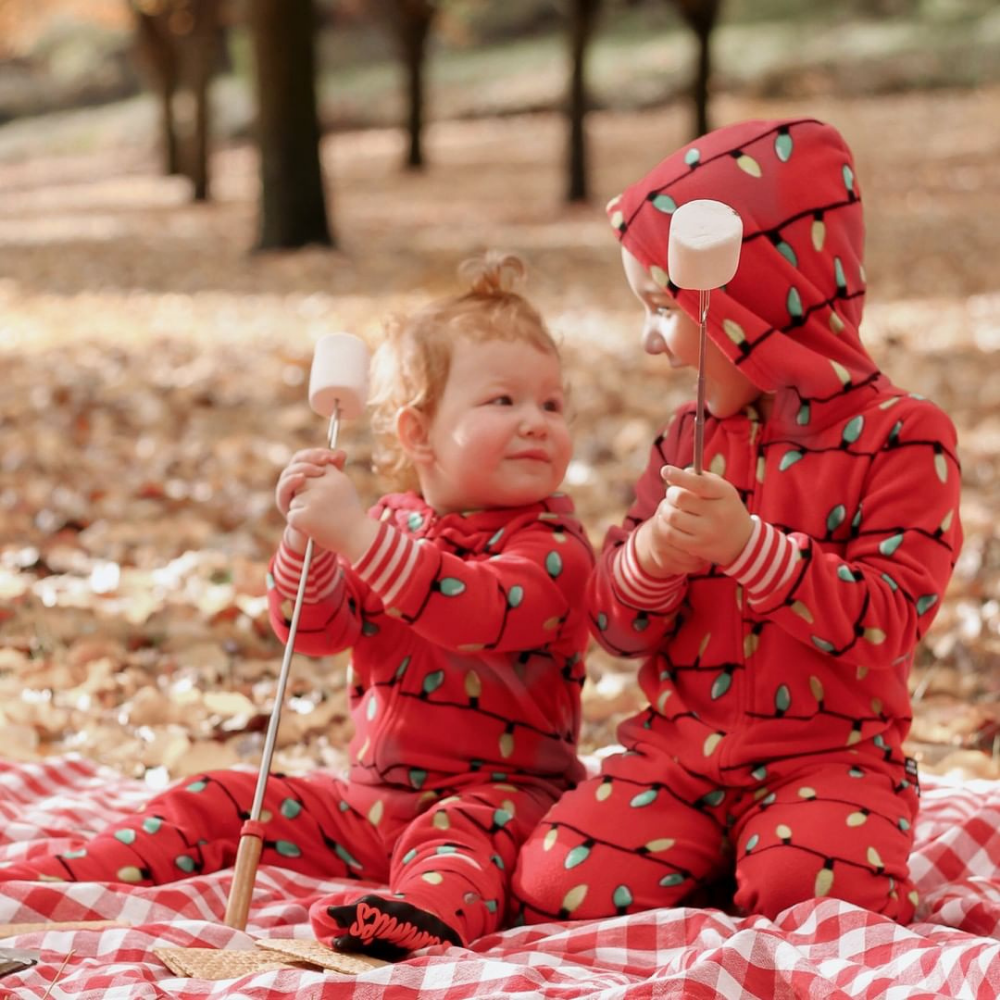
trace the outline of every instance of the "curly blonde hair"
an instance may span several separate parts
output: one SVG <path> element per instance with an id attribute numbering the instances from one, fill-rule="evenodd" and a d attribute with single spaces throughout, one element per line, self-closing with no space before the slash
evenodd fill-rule
<path id="1" fill-rule="evenodd" d="M 454 344 L 459 337 L 480 343 L 491 340 L 520 341 L 559 357 L 558 347 L 537 310 L 513 288 L 526 277 L 527 267 L 517 255 L 492 251 L 461 263 L 458 274 L 469 284 L 465 293 L 431 302 L 408 317 L 391 317 L 385 325 L 385 336 L 373 356 L 369 402 L 373 438 L 373 468 L 394 489 L 412 489 L 418 486 L 416 474 L 395 433 L 397 417 L 402 408 L 412 407 L 433 419 L 448 377 Z"/>

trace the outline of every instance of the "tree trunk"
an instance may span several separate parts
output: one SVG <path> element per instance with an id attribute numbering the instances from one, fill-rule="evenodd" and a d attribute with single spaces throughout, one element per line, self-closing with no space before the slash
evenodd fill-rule
<path id="1" fill-rule="evenodd" d="M 395 0 L 396 15 L 393 19 L 405 66 L 408 100 L 408 110 L 407 123 L 409 143 L 405 167 L 411 170 L 421 170 L 425 164 L 422 142 L 425 100 L 425 72 L 427 43 L 437 9 L 435 4 L 426 0 Z"/>
<path id="2" fill-rule="evenodd" d="M 722 4 L 722 0 L 675 0 L 683 17 L 695 34 L 698 46 L 698 56 L 695 74 L 692 83 L 691 92 L 694 109 L 694 135 L 699 136 L 709 131 L 711 126 L 708 112 L 711 76 L 711 35 L 715 27 Z"/>
<path id="3" fill-rule="evenodd" d="M 224 48 L 219 19 L 219 0 L 199 0 L 194 10 L 195 20 L 190 34 L 178 42 L 188 65 L 187 77 L 193 100 L 193 119 L 187 131 L 188 156 L 186 173 L 192 181 L 195 201 L 206 201 L 209 197 L 209 178 L 210 82 L 220 58 L 220 50 Z"/>
<path id="4" fill-rule="evenodd" d="M 709 92 L 709 83 L 711 72 L 711 60 L 710 41 L 711 27 L 696 26 L 695 30 L 699 48 L 697 66 L 693 83 L 692 94 L 694 105 L 695 137 L 707 133 L 710 129 L 708 110 Z"/>
<path id="5" fill-rule="evenodd" d="M 312 243 L 333 245 L 327 214 L 319 149 L 320 138 L 314 76 L 314 13 L 312 0 L 250 0 L 250 19 L 253 41 L 258 108 L 257 136 L 260 153 L 262 195 L 257 249 L 297 248 Z"/>
<path id="6" fill-rule="evenodd" d="M 571 69 L 567 111 L 569 122 L 568 155 L 568 177 L 567 200 L 571 202 L 582 202 L 588 199 L 589 193 L 585 121 L 588 104 L 585 73 L 585 62 L 587 50 L 593 31 L 600 0 L 574 0 L 571 13 L 570 34 Z"/>
<path id="7" fill-rule="evenodd" d="M 159 103 L 160 115 L 160 148 L 164 173 L 169 176 L 181 173 L 181 168 L 176 123 L 174 115 L 174 99 L 178 82 L 178 71 L 176 53 L 169 37 L 160 30 L 156 18 L 133 7 L 136 19 L 136 54 L 141 65 L 151 79 Z"/>

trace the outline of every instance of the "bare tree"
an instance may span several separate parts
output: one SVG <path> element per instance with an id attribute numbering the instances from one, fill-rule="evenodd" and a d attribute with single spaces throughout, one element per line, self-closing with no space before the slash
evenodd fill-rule
<path id="1" fill-rule="evenodd" d="M 250 22 L 254 50 L 257 103 L 257 139 L 259 143 L 262 186 L 258 249 L 294 248 L 309 244 L 334 245 L 328 220 L 319 150 L 320 134 L 315 85 L 315 13 L 312 0 L 249 0 Z"/>
<path id="2" fill-rule="evenodd" d="M 673 0 L 687 24 L 695 33 L 698 45 L 698 59 L 694 78 L 692 84 L 692 97 L 694 105 L 694 135 L 700 135 L 709 131 L 710 125 L 708 109 L 711 72 L 711 35 L 716 25 L 723 0 Z"/>
<path id="3" fill-rule="evenodd" d="M 165 173 L 186 175 L 192 182 L 194 200 L 203 201 L 209 198 L 209 90 L 211 79 L 220 62 L 223 40 L 221 19 L 222 7 L 220 0 L 128 0 L 136 20 L 136 50 L 139 61 L 150 76 L 160 104 L 161 143 Z"/>
<path id="4" fill-rule="evenodd" d="M 570 12 L 569 33 L 571 66 L 567 110 L 569 127 L 568 148 L 568 179 L 567 200 L 571 202 L 586 201 L 589 195 L 585 122 L 588 105 L 585 70 L 587 52 L 600 7 L 600 0 L 572 0 Z"/>
<path id="5" fill-rule="evenodd" d="M 406 79 L 408 112 L 407 117 L 407 126 L 409 141 L 405 167 L 411 170 L 420 170 L 426 164 L 422 144 L 425 104 L 425 72 L 428 41 L 440 4 L 434 0 L 381 0 L 381 5 L 386 9 L 403 62 Z"/>

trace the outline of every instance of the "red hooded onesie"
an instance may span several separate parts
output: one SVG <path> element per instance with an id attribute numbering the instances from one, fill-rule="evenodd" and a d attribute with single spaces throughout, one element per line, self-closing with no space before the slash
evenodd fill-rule
<path id="1" fill-rule="evenodd" d="M 699 292 L 675 288 L 666 271 L 671 214 L 687 201 L 709 197 L 732 205 L 743 219 L 741 263 L 729 285 L 712 293 L 707 332 L 732 363 L 774 400 L 766 422 L 751 408 L 727 419 L 706 418 L 704 466 L 736 486 L 753 519 L 753 535 L 739 559 L 701 575 L 658 580 L 646 576 L 634 555 L 633 533 L 663 499 L 662 465 L 688 466 L 693 454 L 694 406 L 681 407 L 658 436 L 625 523 L 609 532 L 588 596 L 593 631 L 606 650 L 644 660 L 638 679 L 650 705 L 618 730 L 625 752 L 605 760 L 601 775 L 562 797 L 525 847 L 514 883 L 529 920 L 599 916 L 679 903 L 702 885 L 736 869 L 738 908 L 772 915 L 806 897 L 832 895 L 907 922 L 916 902 L 907 866 L 918 793 L 915 768 L 901 750 L 911 719 L 907 679 L 916 644 L 935 616 L 960 548 L 959 473 L 953 424 L 935 405 L 890 383 L 864 349 L 858 335 L 865 291 L 862 198 L 849 149 L 835 129 L 812 119 L 745 123 L 717 130 L 677 151 L 608 206 L 618 239 L 694 319 Z"/>

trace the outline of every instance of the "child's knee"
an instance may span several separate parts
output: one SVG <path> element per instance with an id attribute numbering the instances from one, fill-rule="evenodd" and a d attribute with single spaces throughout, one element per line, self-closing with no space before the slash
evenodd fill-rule
<path id="1" fill-rule="evenodd" d="M 556 918 L 562 908 L 567 893 L 572 886 L 568 880 L 569 875 L 557 852 L 546 850 L 544 846 L 544 835 L 550 828 L 544 824 L 524 844 L 519 855 L 512 880 L 511 889 L 515 902 L 515 909 L 520 911 L 526 923 L 537 923 Z"/>
<path id="2" fill-rule="evenodd" d="M 767 851 L 766 855 L 744 858 L 737 871 L 738 888 L 734 902 L 744 912 L 761 914 L 771 919 L 795 904 L 816 898 L 832 897 L 890 917 L 904 924 L 912 918 L 914 906 L 910 897 L 913 887 L 908 879 L 901 880 L 837 860 L 824 859 L 814 854 L 792 848 Z"/>

